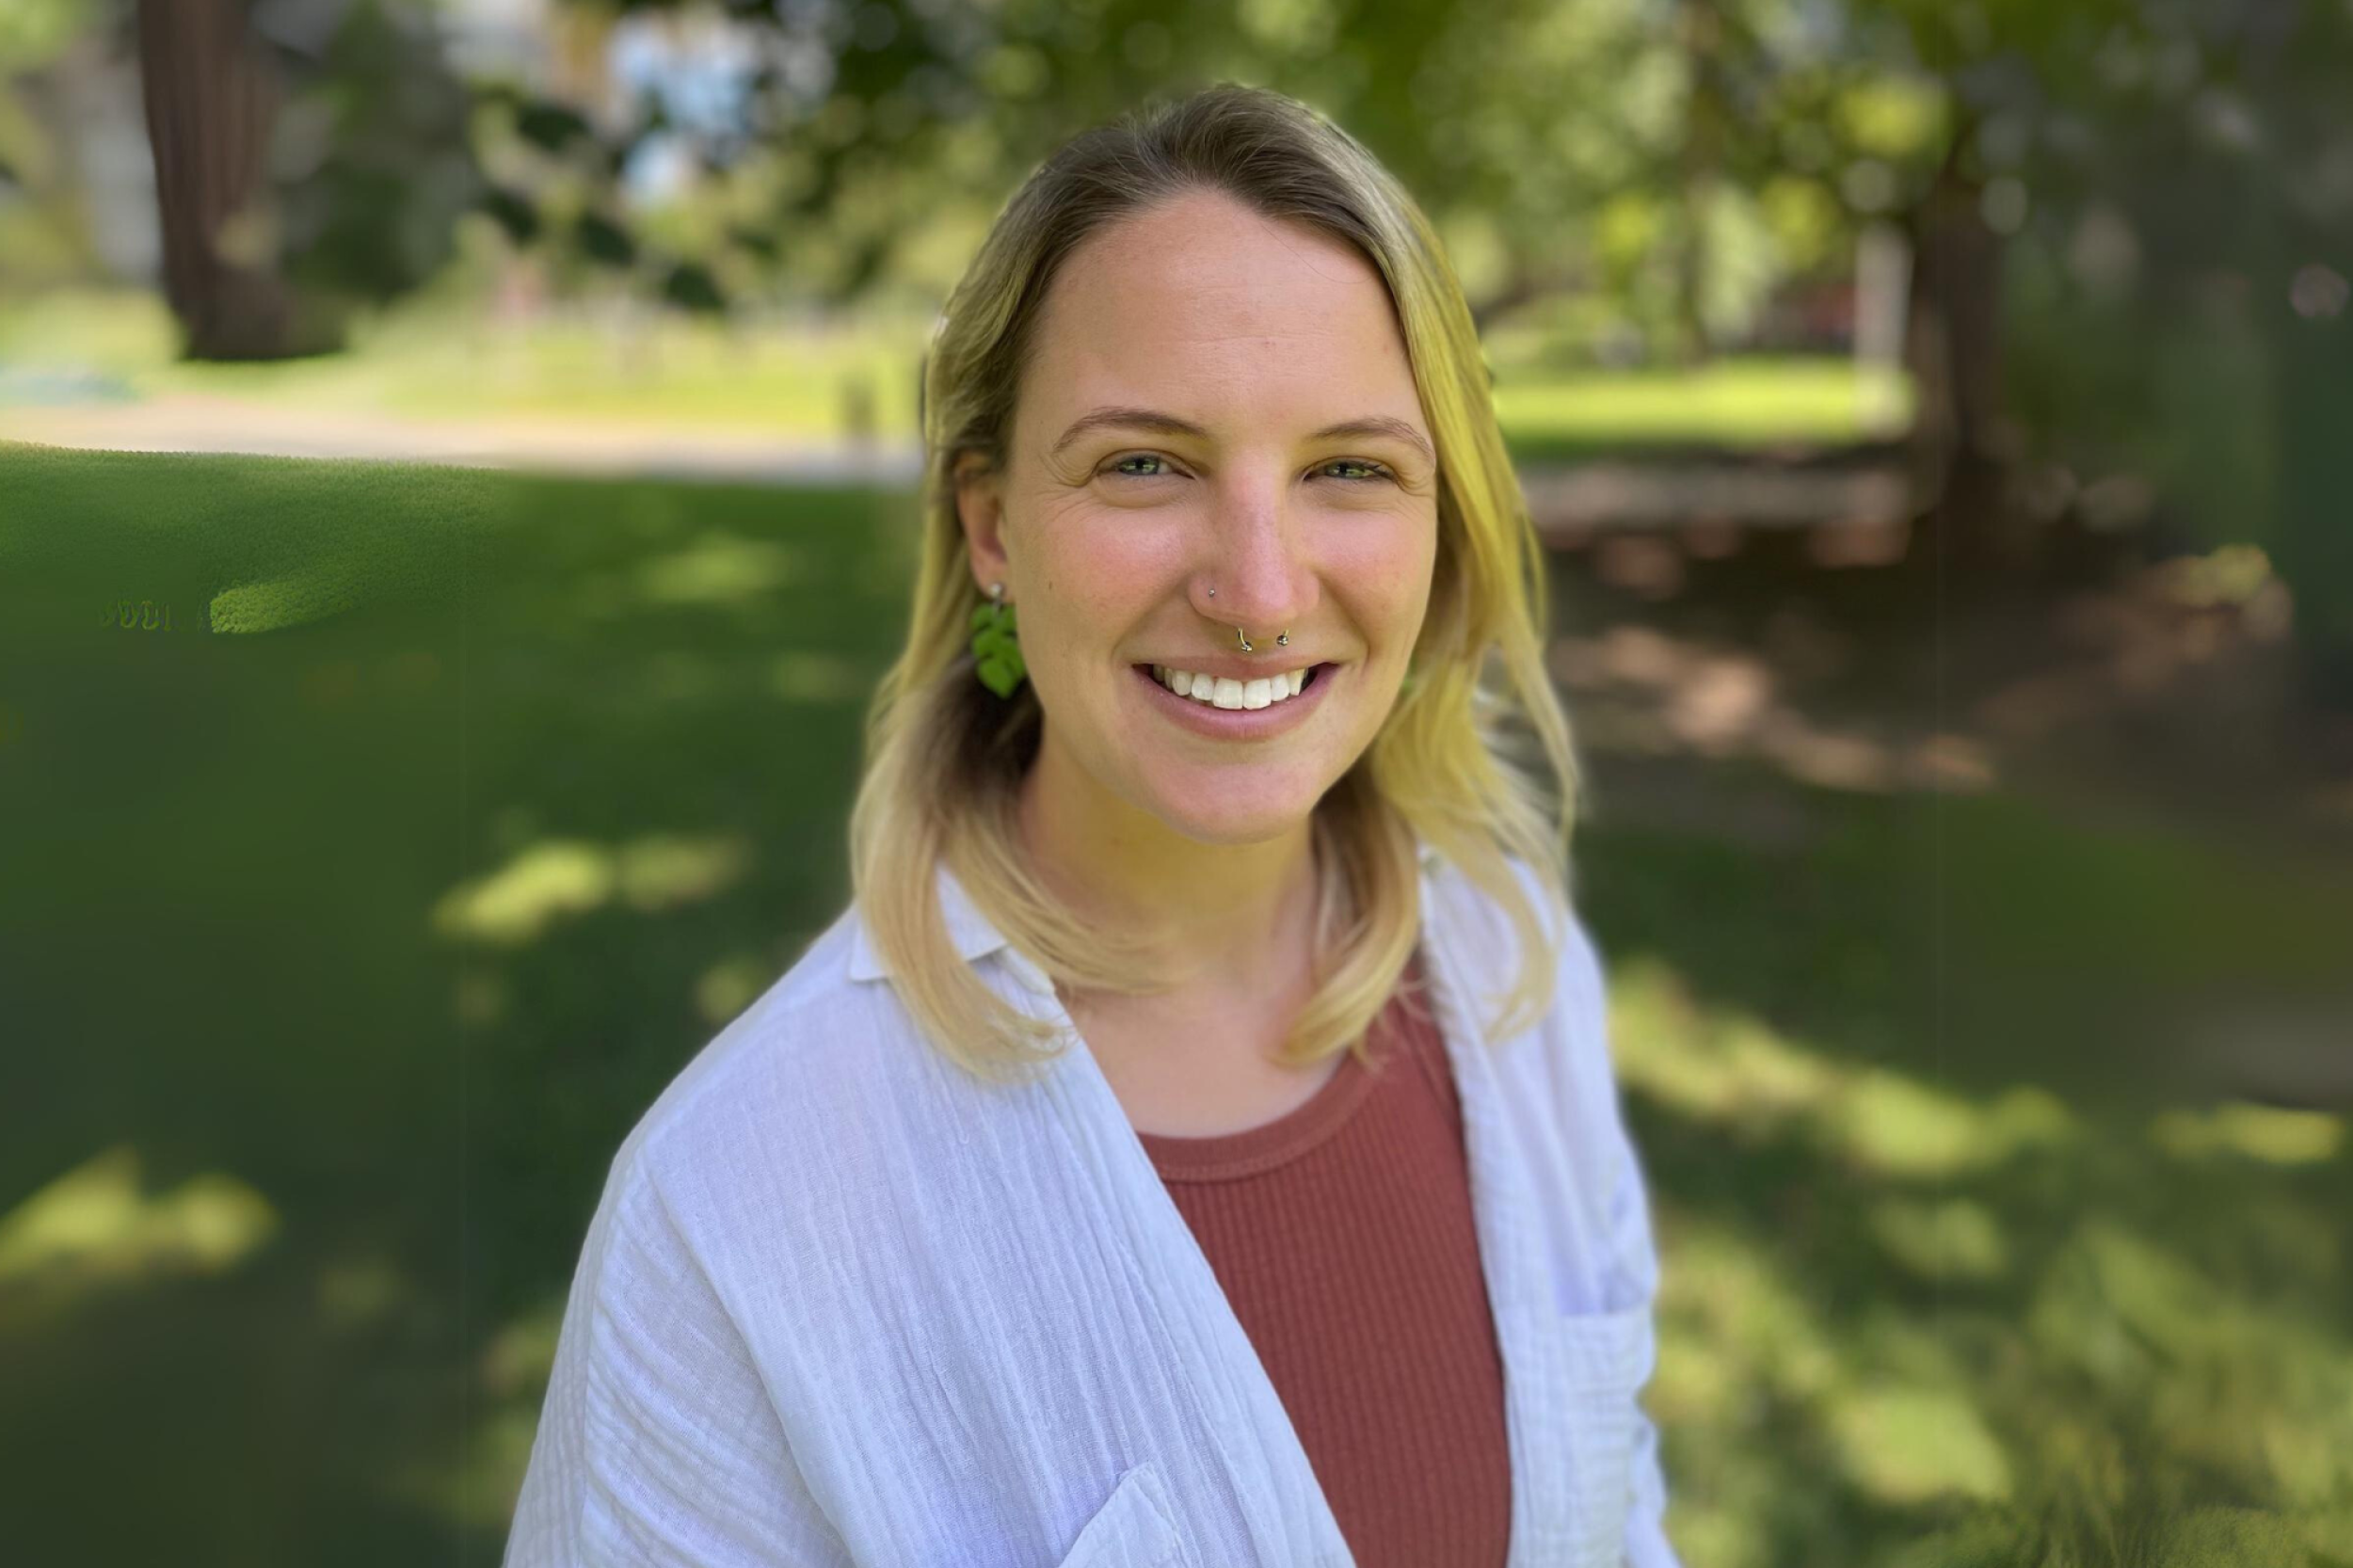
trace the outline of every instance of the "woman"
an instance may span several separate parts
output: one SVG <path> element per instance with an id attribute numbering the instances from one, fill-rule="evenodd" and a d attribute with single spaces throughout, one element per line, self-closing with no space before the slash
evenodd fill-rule
<path id="1" fill-rule="evenodd" d="M 1079 137 L 1009 203 L 945 311 L 926 374 L 927 510 L 908 647 L 878 693 L 852 827 L 855 902 L 783 979 L 696 1058 L 624 1142 L 588 1232 L 510 1543 L 508 1563 L 1150 1568 L 1372 1564 L 1673 1568 L 1656 1434 L 1637 1398 L 1652 1366 L 1656 1268 L 1640 1163 L 1620 1120 L 1603 1027 L 1601 971 L 1563 886 L 1575 760 L 1542 660 L 1543 581 L 1461 292 L 1415 204 L 1356 142 L 1286 97 L 1223 86 Z M 1500 750 L 1504 716 L 1526 722 L 1563 788 L 1555 812 Z"/>

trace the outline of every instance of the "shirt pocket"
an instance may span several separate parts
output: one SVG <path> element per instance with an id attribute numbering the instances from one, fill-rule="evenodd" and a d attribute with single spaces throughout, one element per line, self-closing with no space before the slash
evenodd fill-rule
<path id="1" fill-rule="evenodd" d="M 1157 1467 L 1147 1461 L 1126 1471 L 1106 1500 L 1086 1524 L 1055 1568 L 1193 1568 L 1169 1514 L 1165 1490 Z"/>
<path id="2" fill-rule="evenodd" d="M 1620 1568 L 1633 1499 L 1633 1460 L 1640 1409 L 1637 1397 L 1645 1376 L 1654 1330 L 1652 1308 L 1648 1303 L 1630 1308 L 1560 1315 L 1556 1320 L 1562 1346 L 1571 1551 L 1567 1568 Z"/>

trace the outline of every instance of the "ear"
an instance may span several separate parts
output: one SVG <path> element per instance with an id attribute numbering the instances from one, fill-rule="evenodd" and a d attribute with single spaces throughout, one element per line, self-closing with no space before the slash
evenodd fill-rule
<path id="1" fill-rule="evenodd" d="M 988 584 L 1010 582 L 1010 562 L 1003 539 L 1002 472 L 980 452 L 961 453 L 953 469 L 958 517 L 965 535 L 969 561 L 976 580 L 984 594 Z"/>

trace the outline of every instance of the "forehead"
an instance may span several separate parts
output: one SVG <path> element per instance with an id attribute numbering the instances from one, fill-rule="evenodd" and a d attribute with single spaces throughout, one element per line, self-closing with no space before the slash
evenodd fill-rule
<path id="1" fill-rule="evenodd" d="M 1351 244 L 1303 226 L 1266 217 L 1223 193 L 1189 191 L 1092 234 L 1064 261 L 1048 293 L 1035 328 L 1022 402 L 1045 412 L 1116 399 L 1160 405 L 1188 396 L 1201 406 L 1167 410 L 1209 421 L 1247 407 L 1261 414 L 1289 406 L 1305 413 L 1336 399 L 1348 404 L 1348 413 L 1379 412 L 1414 420 L 1418 412 L 1409 359 L 1387 289 L 1375 266 Z"/>

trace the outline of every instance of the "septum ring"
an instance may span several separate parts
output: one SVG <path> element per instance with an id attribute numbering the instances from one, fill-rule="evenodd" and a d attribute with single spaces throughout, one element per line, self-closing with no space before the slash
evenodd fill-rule
<path id="1" fill-rule="evenodd" d="M 1256 649 L 1240 626 L 1235 626 L 1238 641 L 1242 651 L 1251 652 Z M 1277 645 L 1287 647 L 1289 642 L 1288 629 L 1277 637 Z M 1214 598 L 1215 590 L 1213 586 L 1209 589 L 1209 597 Z"/>

